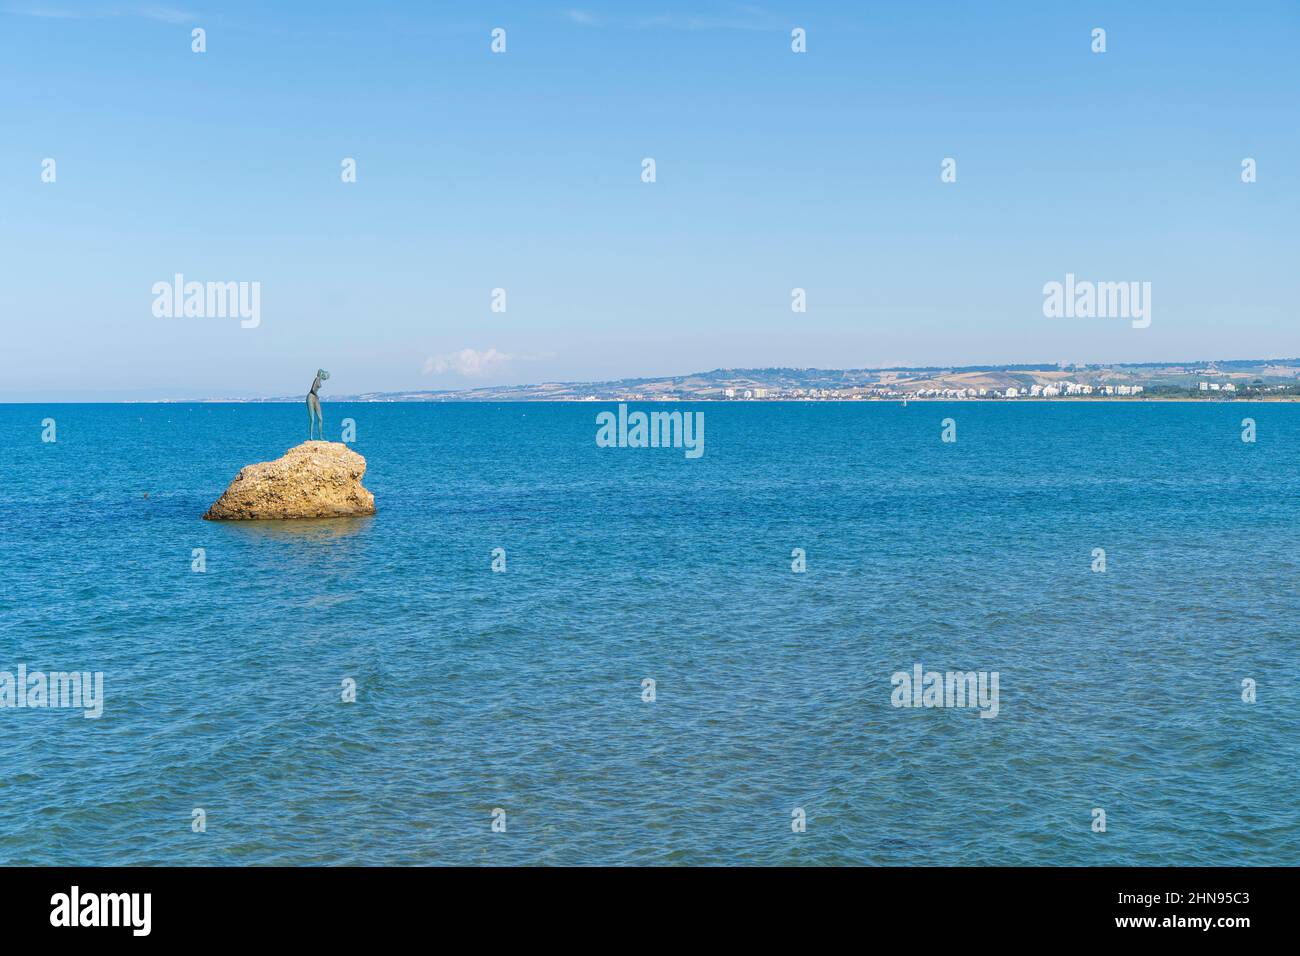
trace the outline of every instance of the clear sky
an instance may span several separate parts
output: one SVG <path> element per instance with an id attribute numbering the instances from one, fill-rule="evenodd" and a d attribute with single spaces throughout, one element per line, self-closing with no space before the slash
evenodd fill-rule
<path id="1" fill-rule="evenodd" d="M 1131 361 L 1296 356 L 1300 268 L 1300 4 L 1290 0 L 1237 3 L 940 2 L 739 4 L 712 0 L 628 2 L 170 2 L 0 0 L 0 400 L 230 397 L 303 393 L 318 366 L 332 371 L 328 393 L 677 374 L 720 367 Z M 1091 280 L 1152 282 L 1150 328 L 1117 319 L 1044 318 L 1042 286 L 1069 273 Z M 244 329 L 236 318 L 156 318 L 152 286 L 177 274 L 202 282 L 261 282 L 260 326 Z M 807 289 L 807 312 L 791 312 L 791 288 Z M 792 28 L 807 30 L 807 53 L 791 52 Z M 191 52 L 192 28 L 206 29 L 207 53 Z M 1240 181 L 1244 157 L 1256 159 L 1258 182 Z M 957 160 L 957 182 L 939 181 L 944 158 Z M 1092 53 L 1092 28 L 1107 30 L 1105 54 Z M 356 159 L 357 182 L 341 182 L 343 158 Z M 494 27 L 506 29 L 506 53 L 490 51 Z M 492 289 L 506 289 L 506 312 L 490 311 Z M 655 159 L 657 182 L 641 182 L 644 157 Z M 43 159 L 55 159 L 56 182 L 42 182 Z"/>

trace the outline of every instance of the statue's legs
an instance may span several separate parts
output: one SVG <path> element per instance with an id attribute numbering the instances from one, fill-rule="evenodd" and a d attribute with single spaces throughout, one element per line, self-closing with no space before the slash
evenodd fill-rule
<path id="1" fill-rule="evenodd" d="M 311 439 L 315 426 L 319 425 L 320 429 L 320 436 L 323 441 L 323 418 L 319 402 L 314 395 L 309 395 L 308 400 L 308 406 L 310 418 L 309 425 L 309 441 Z"/>

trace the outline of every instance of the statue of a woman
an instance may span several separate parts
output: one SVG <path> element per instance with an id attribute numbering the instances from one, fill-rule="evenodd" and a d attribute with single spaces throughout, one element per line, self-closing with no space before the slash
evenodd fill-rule
<path id="1" fill-rule="evenodd" d="M 323 381 L 328 380 L 329 372 L 319 368 L 307 398 L 307 404 L 309 412 L 309 440 L 311 440 L 315 426 L 319 424 L 321 440 L 324 440 L 323 429 L 323 417 L 317 392 Z"/>

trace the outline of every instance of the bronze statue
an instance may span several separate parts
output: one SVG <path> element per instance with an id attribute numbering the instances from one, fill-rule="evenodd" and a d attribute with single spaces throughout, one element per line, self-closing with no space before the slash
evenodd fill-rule
<path id="1" fill-rule="evenodd" d="M 324 440 L 323 429 L 323 417 L 317 392 L 322 382 L 329 379 L 329 372 L 319 368 L 307 398 L 307 404 L 309 412 L 309 441 L 311 440 L 315 425 L 319 424 L 321 440 Z"/>

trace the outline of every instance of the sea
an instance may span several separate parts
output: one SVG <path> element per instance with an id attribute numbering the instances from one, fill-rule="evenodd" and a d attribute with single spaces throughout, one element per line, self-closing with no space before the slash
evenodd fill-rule
<path id="1" fill-rule="evenodd" d="M 308 414 L 301 404 L 0 405 L 0 704 L 8 672 L 10 706 L 0 706 L 0 865 L 1271 865 L 1300 863 L 1300 587 L 1300 403 L 1062 401 L 652 404 L 634 410 L 703 412 L 704 454 L 689 458 L 681 448 L 599 447 L 597 416 L 612 403 L 324 403 L 327 439 L 339 440 L 348 419 L 379 510 L 373 517 L 290 522 L 207 523 L 200 518 L 244 464 L 274 459 L 307 437 Z M 100 714 L 72 706 L 19 706 L 18 671 L 102 674 Z M 932 673 L 997 677 L 996 707 L 908 689 L 901 679 Z"/>

